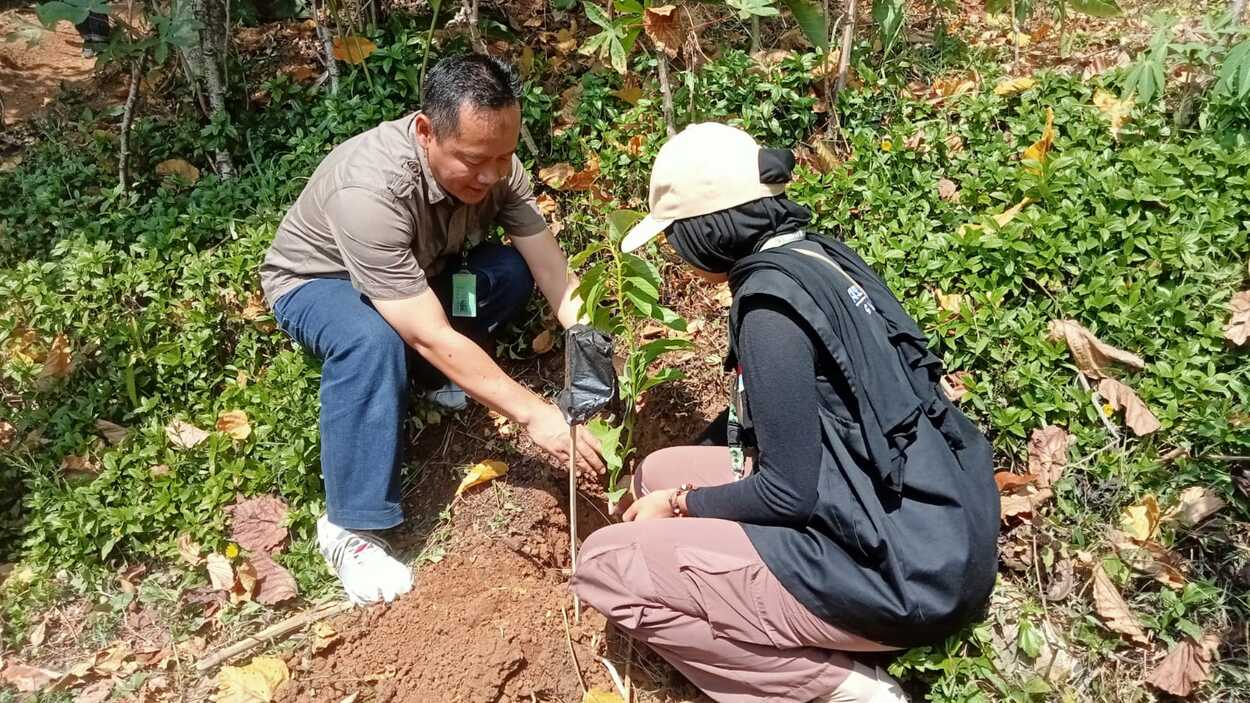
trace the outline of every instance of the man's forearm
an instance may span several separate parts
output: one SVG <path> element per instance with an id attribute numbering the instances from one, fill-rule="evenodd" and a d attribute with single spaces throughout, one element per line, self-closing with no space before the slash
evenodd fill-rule
<path id="1" fill-rule="evenodd" d="M 582 300 L 577 294 L 577 289 L 579 285 L 579 279 L 574 273 L 568 272 L 566 285 L 554 300 L 550 296 L 548 299 L 556 318 L 564 328 L 568 328 L 580 322 L 584 321 L 581 314 Z"/>
<path id="2" fill-rule="evenodd" d="M 409 341 L 412 347 L 439 370 L 476 400 L 519 424 L 526 425 L 536 410 L 546 404 L 542 399 L 510 378 L 480 347 L 471 340 L 448 327 L 445 333 L 428 343 Z"/>

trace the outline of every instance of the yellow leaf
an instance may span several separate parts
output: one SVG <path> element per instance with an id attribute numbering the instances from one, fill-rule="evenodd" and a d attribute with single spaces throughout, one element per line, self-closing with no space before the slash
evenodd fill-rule
<path id="1" fill-rule="evenodd" d="M 994 91 L 996 95 L 1004 97 L 1018 94 L 1033 87 L 1037 83 L 1034 79 L 1027 77 L 1019 77 L 1021 78 L 1005 79 L 996 84 Z"/>
<path id="2" fill-rule="evenodd" d="M 1126 534 L 1135 539 L 1143 541 L 1151 540 L 1157 532 L 1161 516 L 1161 512 L 1155 496 L 1147 495 L 1135 504 L 1126 508 L 1121 515 L 1121 528 Z"/>
<path id="3" fill-rule="evenodd" d="M 523 48 L 517 63 L 523 77 L 529 77 L 533 71 L 535 60 L 534 52 L 530 46 L 526 45 Z"/>
<path id="4" fill-rule="evenodd" d="M 312 631 L 313 638 L 312 645 L 312 649 L 314 653 L 319 653 L 325 650 L 337 642 L 339 638 L 337 631 L 330 625 L 324 622 L 318 622 L 313 626 Z"/>
<path id="5" fill-rule="evenodd" d="M 1118 134 L 1123 125 L 1128 122 L 1133 105 L 1132 100 L 1120 100 L 1107 91 L 1099 90 L 1094 95 L 1093 102 L 1100 112 L 1109 120 L 1111 133 L 1114 138 L 1118 138 Z"/>
<path id="6" fill-rule="evenodd" d="M 216 425 L 216 429 L 229 435 L 237 440 L 245 440 L 251 433 L 251 429 L 247 414 L 243 411 L 239 410 L 234 410 L 221 413 L 218 418 Z"/>
<path id="7" fill-rule="evenodd" d="M 350 64 L 357 65 L 362 64 L 368 56 L 375 52 L 377 48 L 375 44 L 367 38 L 353 35 L 344 37 L 336 37 L 333 41 L 332 53 L 335 58 Z"/>
<path id="8" fill-rule="evenodd" d="M 278 688 L 290 678 L 289 671 L 284 661 L 275 657 L 260 656 L 255 658 L 244 667 L 224 666 L 217 676 L 218 689 L 214 699 L 216 703 L 268 703 L 274 699 Z"/>
<path id="9" fill-rule="evenodd" d="M 623 700 L 618 693 L 597 688 L 591 688 L 585 692 L 582 699 L 582 703 L 623 703 Z"/>
<path id="10" fill-rule="evenodd" d="M 947 312 L 957 314 L 960 312 L 962 304 L 962 295 L 958 293 L 948 293 L 938 290 L 935 294 L 939 308 Z"/>
<path id="11" fill-rule="evenodd" d="M 504 463 L 492 460 L 486 460 L 479 463 L 469 469 L 456 491 L 457 496 L 461 495 L 467 489 L 494 479 L 506 473 L 509 467 Z"/>
<path id="12" fill-rule="evenodd" d="M 157 164 L 155 171 L 156 175 L 163 177 L 172 176 L 177 176 L 191 184 L 195 184 L 200 176 L 200 170 L 183 159 L 168 159 Z"/>
<path id="13" fill-rule="evenodd" d="M 891 152 L 893 148 L 893 143 L 891 139 L 887 138 L 881 140 L 880 145 L 881 150 L 887 152 Z"/>
<path id="14" fill-rule="evenodd" d="M 1040 168 L 1045 162 L 1054 140 L 1055 135 L 1053 127 L 1053 110 L 1048 107 L 1046 114 L 1046 123 L 1041 138 L 1022 153 L 1022 160 L 1036 162 L 1035 166 L 1025 166 L 1028 170 L 1035 173 L 1040 172 Z"/>
<path id="15" fill-rule="evenodd" d="M 1018 203 L 1002 213 L 993 216 L 993 219 L 1000 228 L 1005 226 L 1017 216 L 1021 212 L 1024 207 L 1033 202 L 1032 198 L 1025 197 Z"/>

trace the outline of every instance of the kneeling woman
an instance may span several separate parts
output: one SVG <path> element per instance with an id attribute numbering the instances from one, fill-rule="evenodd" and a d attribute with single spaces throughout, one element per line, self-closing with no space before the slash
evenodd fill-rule
<path id="1" fill-rule="evenodd" d="M 877 275 L 846 245 L 804 233 L 811 213 L 783 196 L 794 162 L 790 152 L 760 148 L 747 133 L 722 125 L 701 123 L 675 136 L 660 150 L 650 181 L 650 213 L 622 242 L 627 252 L 662 234 L 681 258 L 710 280 L 728 280 L 734 299 L 729 318 L 730 368 L 735 371 L 731 409 L 709 429 L 703 446 L 673 447 L 652 453 L 637 471 L 626 522 L 597 531 L 584 542 L 573 581 L 574 592 L 631 636 L 649 645 L 715 701 L 902 701 L 902 692 L 883 670 L 857 662 L 855 655 L 935 643 L 981 616 L 995 580 L 998 504 L 988 442 L 944 396 L 937 385 L 943 370 L 916 326 Z"/>

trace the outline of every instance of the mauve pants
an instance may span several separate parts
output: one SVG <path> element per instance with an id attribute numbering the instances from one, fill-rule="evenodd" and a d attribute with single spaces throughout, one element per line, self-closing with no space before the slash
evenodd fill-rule
<path id="1" fill-rule="evenodd" d="M 739 523 L 722 519 L 678 518 L 614 524 L 592 533 L 583 543 L 571 585 L 577 595 L 634 638 L 646 643 L 712 699 L 722 703 L 772 702 L 801 703 L 834 691 L 846 677 L 852 662 L 845 652 L 883 651 L 893 649 L 844 632 L 813 615 L 788 593 L 759 557 Z M 639 467 L 633 487 L 636 496 L 689 483 L 699 487 L 732 481 L 727 447 L 690 446 L 667 448 L 650 455 Z"/>

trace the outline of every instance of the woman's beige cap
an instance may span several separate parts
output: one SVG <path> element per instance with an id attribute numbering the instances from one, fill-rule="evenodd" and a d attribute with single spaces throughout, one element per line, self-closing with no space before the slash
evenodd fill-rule
<path id="1" fill-rule="evenodd" d="M 785 183 L 760 183 L 759 154 L 761 148 L 751 136 L 740 129 L 717 123 L 701 123 L 689 126 L 666 142 L 659 151 L 651 174 L 649 200 L 650 213 L 629 231 L 622 241 L 622 252 L 632 252 L 655 238 L 676 220 L 717 212 L 763 198 L 783 194 Z"/>

